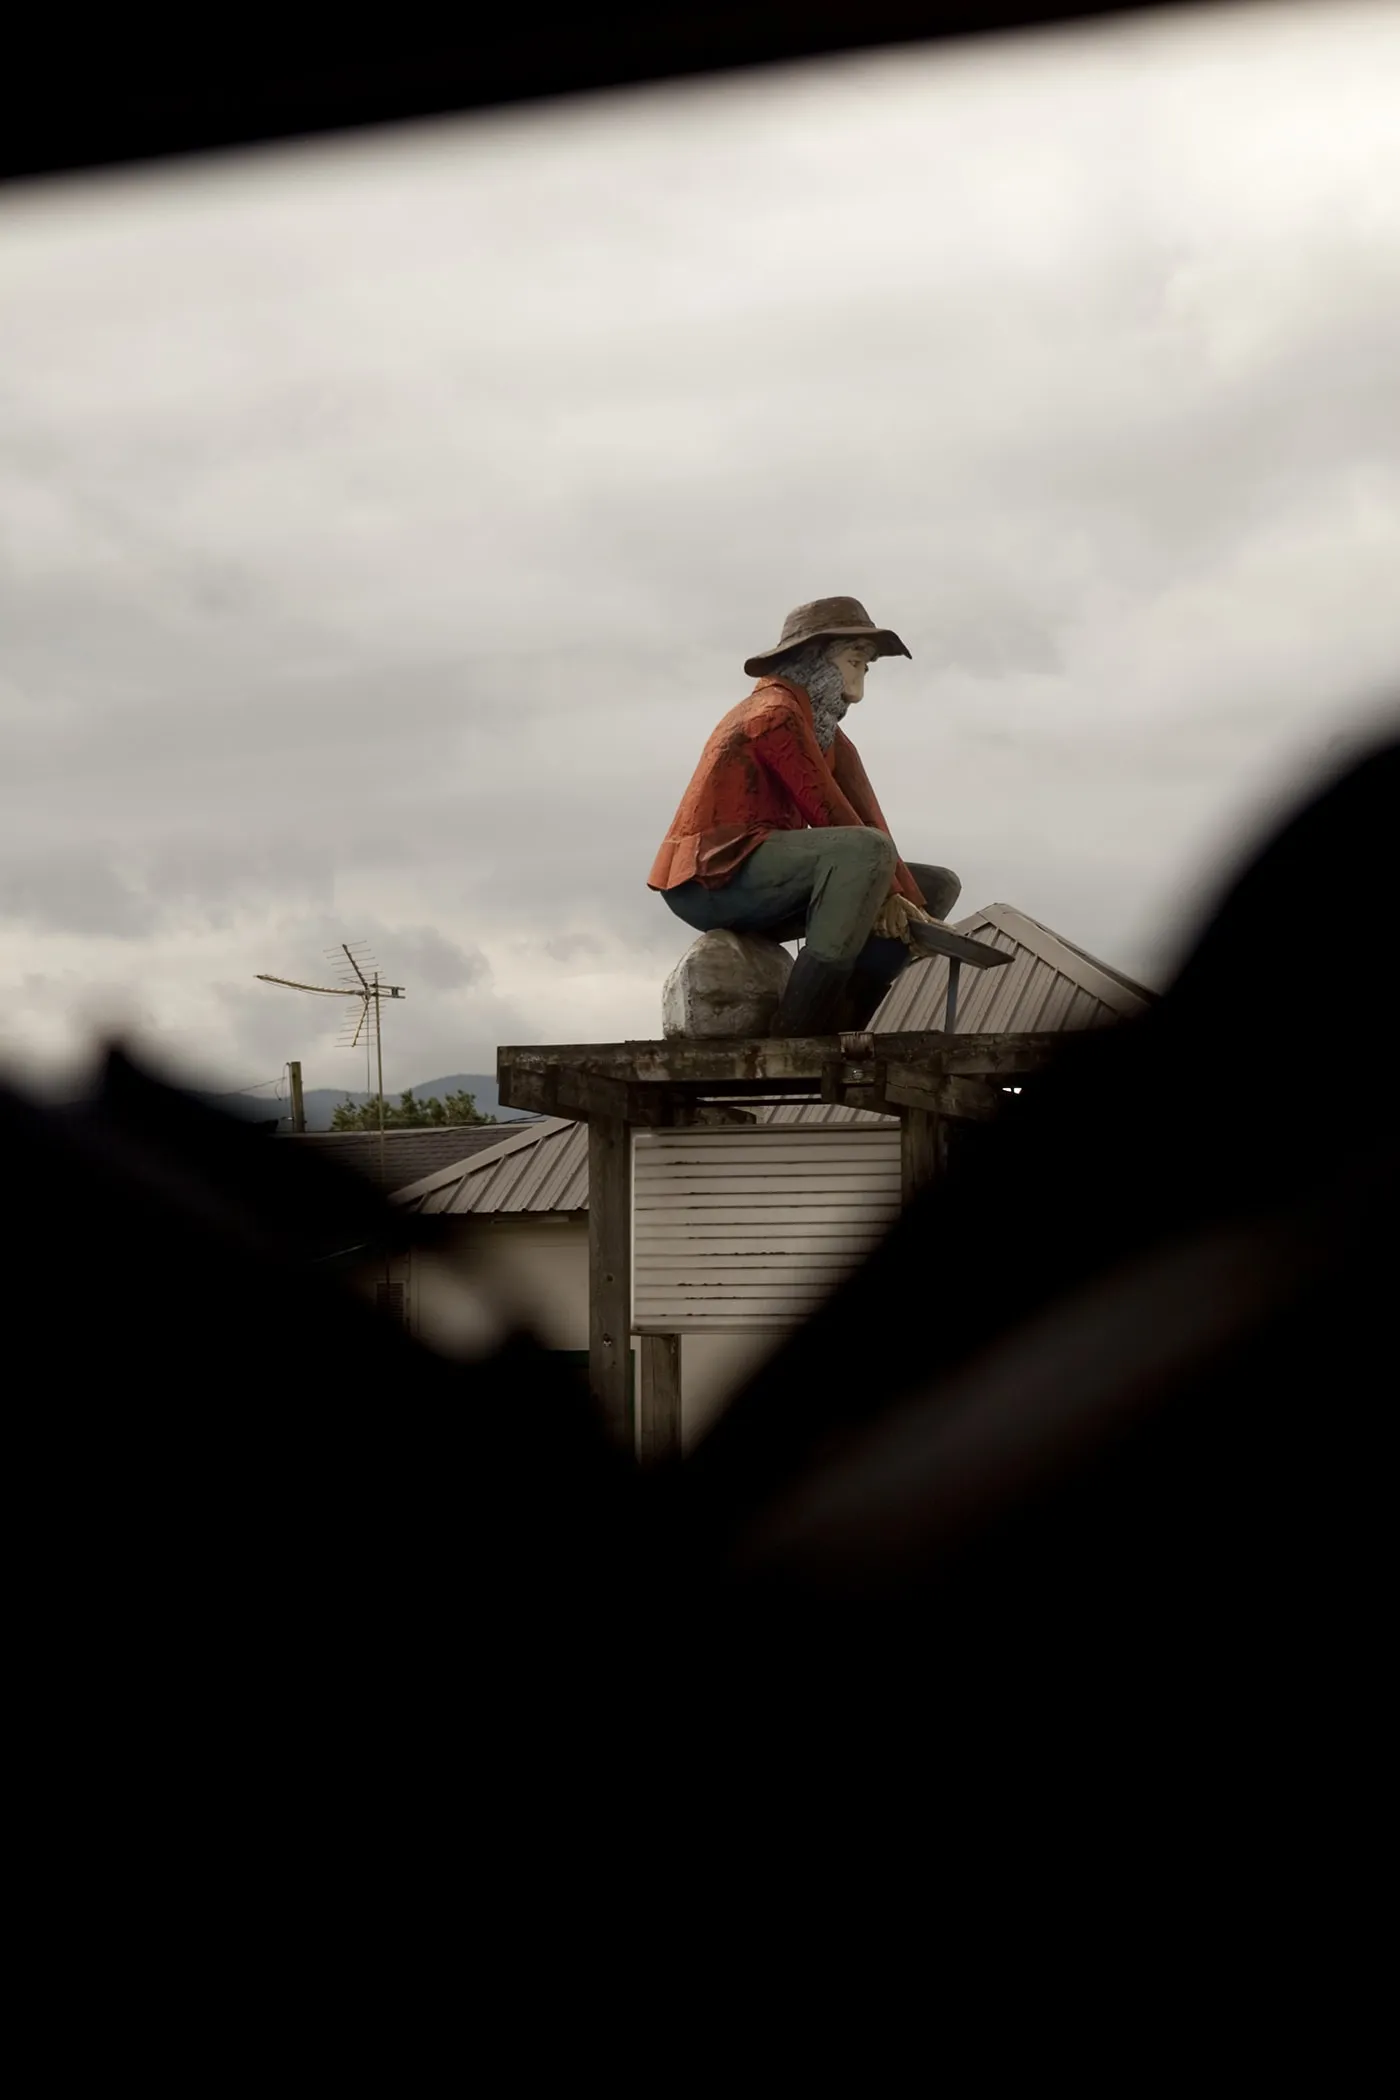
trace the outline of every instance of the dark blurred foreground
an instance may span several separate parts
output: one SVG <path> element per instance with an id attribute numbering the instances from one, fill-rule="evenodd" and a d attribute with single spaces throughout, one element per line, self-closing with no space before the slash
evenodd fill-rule
<path id="1" fill-rule="evenodd" d="M 1146 2086 L 1184 2043 L 1190 2086 L 1369 2086 L 1383 2057 L 1352 2063 L 1378 2006 L 1389 1772 L 1388 1472 L 1381 1431 L 1393 1405 L 1398 1144 L 1385 941 L 1400 804 L 1400 756 L 1383 750 L 1302 814 L 1233 891 L 1161 1008 L 1134 1028 L 1078 1042 L 757 1381 L 674 1476 L 642 1478 L 604 1445 L 570 1374 L 524 1340 L 470 1370 L 435 1360 L 349 1289 L 347 1260 L 421 1230 L 300 1147 L 274 1145 L 112 1057 L 100 1098 L 69 1115 L 0 1092 L 9 1185 L 8 1464 L 11 2061 L 37 2089 L 434 2091 L 446 2084 L 611 2084 L 639 2070 L 664 2093 L 695 2081 L 700 2037 L 748 2024 L 720 2076 L 879 2090 L 910 2081 L 1006 2086 L 1009 2038 L 1036 2051 L 1035 2088 L 1107 2052 L 1115 2092 Z M 13 66 L 0 172 L 22 176 L 1077 11 L 974 0 L 926 10 L 772 9 L 420 24 L 190 19 L 179 31 L 114 16 L 104 43 L 65 16 L 24 26 L 39 62 Z M 864 2054 L 843 2076 L 829 2043 L 854 2022 Z"/>
<path id="2" fill-rule="evenodd" d="M 982 1150 L 912 1208 L 868 1266 L 793 1340 L 672 1475 L 643 1476 L 607 1447 L 572 1376 L 525 1339 L 470 1367 L 438 1360 L 349 1289 L 341 1256 L 425 1230 L 301 1147 L 277 1144 L 111 1059 L 99 1097 L 68 1113 L 1 1096 L 11 1236 L 7 1410 L 16 1573 L 11 1707 L 23 1835 L 41 1846 L 30 1930 L 59 1937 L 84 1988 L 136 1945 L 197 1998 L 237 1948 L 276 1969 L 338 1964 L 461 1959 L 483 1934 L 499 1960 L 526 1912 L 575 1920 L 574 1962 L 637 1958 L 724 1895 L 726 1946 L 759 1915 L 772 1960 L 813 1913 L 803 1874 L 818 1878 L 838 1948 L 869 1903 L 942 1907 L 963 1881 L 1014 1888 L 1034 1845 L 1064 1845 L 1073 1887 L 1116 1862 L 1123 1932 L 1169 1915 L 1162 1874 L 1185 1875 L 1214 1922 L 1227 1885 L 1250 1944 L 1308 1861 L 1340 1870 L 1371 1813 L 1386 1672 L 1379 1538 L 1387 1479 L 1380 1427 L 1393 1408 L 1399 1154 L 1390 1032 L 1308 989 L 1376 981 L 1376 916 L 1338 915 L 1331 898 L 1385 899 L 1400 810 L 1400 750 L 1373 754 L 1295 820 L 1236 885 L 1158 1009 L 1142 1023 L 1076 1040 Z M 638 1910 L 630 1876 L 661 1876 Z"/>
<path id="3" fill-rule="evenodd" d="M 285 1 L 277 10 L 242 12 L 212 50 L 204 21 L 93 12 L 77 37 L 68 16 L 30 11 L 0 73 L 0 180 L 426 118 L 529 100 L 911 41 L 1035 27 L 1063 19 L 1136 14 L 1155 0 L 870 0 L 859 11 L 830 0 L 721 0 L 703 9 L 664 9 L 628 0 L 604 10 L 543 13 L 504 9 L 443 12 L 427 35 L 420 20 L 341 11 L 332 19 Z"/>

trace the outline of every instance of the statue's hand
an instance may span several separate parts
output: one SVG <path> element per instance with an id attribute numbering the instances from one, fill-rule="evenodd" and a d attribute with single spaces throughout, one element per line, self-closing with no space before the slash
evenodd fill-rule
<path id="1" fill-rule="evenodd" d="M 878 911 L 872 929 L 873 936 L 882 939 L 893 939 L 902 938 L 904 922 L 902 908 L 906 901 L 897 893 L 891 892 Z"/>
<path id="2" fill-rule="evenodd" d="M 872 931 L 878 938 L 903 940 L 908 945 L 912 945 L 908 929 L 912 922 L 933 923 L 928 913 L 896 891 L 892 890 L 876 917 Z"/>

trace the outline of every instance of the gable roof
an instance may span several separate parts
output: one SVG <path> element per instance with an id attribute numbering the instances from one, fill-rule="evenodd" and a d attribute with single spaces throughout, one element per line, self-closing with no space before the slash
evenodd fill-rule
<path id="1" fill-rule="evenodd" d="M 394 1201 L 417 1213 L 490 1215 L 587 1212 L 587 1126 L 559 1117 L 545 1117 L 533 1122 L 470 1159 L 444 1168 L 397 1192 Z"/>
<path id="2" fill-rule="evenodd" d="M 961 971 L 956 1032 L 1030 1032 L 1089 1027 L 1141 1013 L 1156 995 L 1011 906 L 997 902 L 957 923 L 957 929 L 1014 954 L 1006 968 Z M 536 1120 L 490 1147 L 399 1190 L 394 1200 L 415 1212 L 486 1216 L 586 1213 L 588 1201 L 588 1126 L 557 1117 Z M 947 962 L 932 958 L 906 967 L 873 1019 L 874 1032 L 941 1028 L 946 998 Z M 757 1111 L 761 1120 L 803 1123 L 888 1122 L 892 1119 L 867 1110 L 811 1102 L 770 1105 Z"/>
<path id="3" fill-rule="evenodd" d="M 497 1144 L 513 1125 L 478 1126 L 439 1126 L 417 1129 L 386 1130 L 383 1139 L 383 1170 L 381 1175 L 380 1135 L 374 1131 L 346 1131 L 284 1134 L 277 1140 L 320 1149 L 323 1155 L 361 1174 L 390 1195 L 438 1171 L 451 1169 Z"/>
<path id="4" fill-rule="evenodd" d="M 1090 1027 L 1143 1012 L 1157 995 L 1012 906 L 996 902 L 958 922 L 955 929 L 1014 955 L 1014 961 L 1004 968 L 980 970 L 964 966 L 960 974 L 956 1033 L 1023 1033 Z M 948 961 L 940 958 L 914 962 L 902 972 L 873 1019 L 874 1031 L 915 1031 L 942 1027 L 948 978 Z"/>

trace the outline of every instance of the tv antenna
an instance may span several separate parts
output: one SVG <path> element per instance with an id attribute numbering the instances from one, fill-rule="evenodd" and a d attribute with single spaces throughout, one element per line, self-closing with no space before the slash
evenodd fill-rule
<path id="1" fill-rule="evenodd" d="M 385 1111 L 382 1060 L 382 1001 L 405 998 L 405 987 L 384 983 L 374 959 L 363 942 L 341 944 L 324 952 L 339 966 L 342 982 L 329 986 L 286 979 L 266 973 L 256 973 L 258 980 L 315 994 L 352 999 L 358 1006 L 347 1011 L 336 1046 L 354 1049 L 363 1041 L 366 1049 L 368 1083 L 370 1054 L 374 1057 L 376 1073 L 381 1182 L 384 1177 L 384 1151 Z"/>

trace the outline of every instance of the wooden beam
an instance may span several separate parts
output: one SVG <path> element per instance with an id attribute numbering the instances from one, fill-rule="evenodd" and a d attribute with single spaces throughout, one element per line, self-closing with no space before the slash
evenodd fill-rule
<path id="1" fill-rule="evenodd" d="M 901 1178 L 903 1202 L 907 1204 L 942 1172 L 945 1161 L 946 1130 L 943 1119 L 937 1114 L 921 1108 L 907 1110 L 901 1119 Z"/>
<path id="2" fill-rule="evenodd" d="M 824 1070 L 834 1063 L 853 1073 L 872 1061 L 864 1055 L 854 1056 L 837 1036 L 815 1038 L 638 1041 L 613 1044 L 506 1046 L 498 1052 L 498 1076 L 504 1105 L 533 1105 L 515 1100 L 513 1090 L 552 1074 L 589 1075 L 625 1082 L 683 1087 L 732 1086 L 740 1090 L 796 1084 L 819 1088 Z M 872 1038 L 876 1061 L 917 1064 L 930 1070 L 971 1076 L 1005 1074 L 1034 1069 L 1064 1041 L 1059 1033 L 947 1035 L 940 1030 L 882 1033 Z"/>
<path id="3" fill-rule="evenodd" d="M 982 1078 L 964 1077 L 928 1077 L 916 1067 L 897 1065 L 887 1068 L 883 1090 L 889 1104 L 911 1111 L 922 1110 L 960 1120 L 985 1121 L 997 1115 L 1001 1097 L 997 1083 Z"/>
<path id="4" fill-rule="evenodd" d="M 678 1098 L 654 1083 L 637 1083 L 585 1071 L 559 1072 L 554 1095 L 558 1107 L 553 1112 L 583 1119 L 621 1120 L 634 1127 L 659 1128 L 675 1123 Z"/>
<path id="5" fill-rule="evenodd" d="M 896 1085 L 907 1092 L 917 1085 L 933 1089 L 941 1079 L 1021 1079 L 1041 1068 L 1064 1043 L 1059 1033 L 948 1036 L 939 1031 L 883 1034 L 873 1039 L 877 1055 L 855 1055 L 836 1038 L 748 1039 L 731 1042 L 665 1042 L 505 1048 L 498 1055 L 498 1087 L 502 1105 L 541 1113 L 626 1120 L 638 1127 L 665 1127 L 686 1121 L 677 1104 L 708 1091 L 849 1100 L 852 1086 L 879 1087 L 886 1070 L 899 1072 Z M 954 1095 L 906 1102 L 942 1113 L 971 1114 Z"/>
<path id="6" fill-rule="evenodd" d="M 803 1038 L 745 1038 L 702 1040 L 663 1039 L 606 1044 L 505 1046 L 498 1051 L 498 1082 L 508 1088 L 520 1074 L 565 1069 L 636 1081 L 680 1084 L 772 1081 L 794 1078 L 819 1082 L 824 1063 L 843 1054 L 838 1036 Z M 876 1037 L 881 1057 L 912 1057 L 939 1050 L 948 1040 L 941 1031 L 916 1031 Z"/>
<path id="7" fill-rule="evenodd" d="M 698 1104 L 655 1084 L 632 1083 L 615 1077 L 577 1070 L 516 1071 L 509 1100 L 501 1096 L 506 1105 L 587 1122 L 597 1118 L 628 1123 L 633 1127 L 660 1128 L 694 1120 Z M 717 1114 L 715 1120 L 752 1120 L 736 1109 L 730 1117 Z"/>
<path id="8" fill-rule="evenodd" d="M 589 1120 L 589 1381 L 593 1396 L 612 1435 L 630 1452 L 634 1447 L 630 1386 L 631 1322 L 631 1132 L 626 1120 L 598 1116 Z"/>
<path id="9" fill-rule="evenodd" d="M 640 1396 L 639 1423 L 639 1454 L 643 1464 L 652 1464 L 679 1456 L 681 1448 L 681 1335 L 668 1333 L 642 1335 L 639 1342 Z"/>
<path id="10" fill-rule="evenodd" d="M 999 1113 L 1003 1099 L 999 1084 L 984 1079 L 950 1074 L 938 1082 L 939 1109 L 942 1114 L 953 1120 L 976 1121 L 989 1121 Z"/>
<path id="11" fill-rule="evenodd" d="M 938 1060 L 941 1070 L 948 1075 L 1017 1077 L 1036 1071 L 1064 1046 L 1065 1034 L 1051 1033 L 1012 1035 L 970 1035 L 945 1038 L 946 1047 Z"/>
<path id="12" fill-rule="evenodd" d="M 509 1085 L 498 1076 L 498 1091 L 502 1105 L 543 1114 L 562 1114 L 557 1105 L 558 1073 L 521 1069 L 513 1072 Z M 497 1066 L 499 1075 L 503 1068 Z"/>
<path id="13" fill-rule="evenodd" d="M 901 1063 L 886 1068 L 881 1093 L 892 1109 L 914 1111 L 922 1109 L 937 1114 L 942 1106 L 938 1091 L 941 1083 L 937 1076 L 927 1074 L 918 1068 Z"/>
<path id="14" fill-rule="evenodd" d="M 554 1097 L 558 1105 L 556 1112 L 590 1119 L 594 1117 L 607 1121 L 631 1122 L 631 1090 L 625 1081 L 580 1071 L 559 1071 L 554 1075 Z"/>

